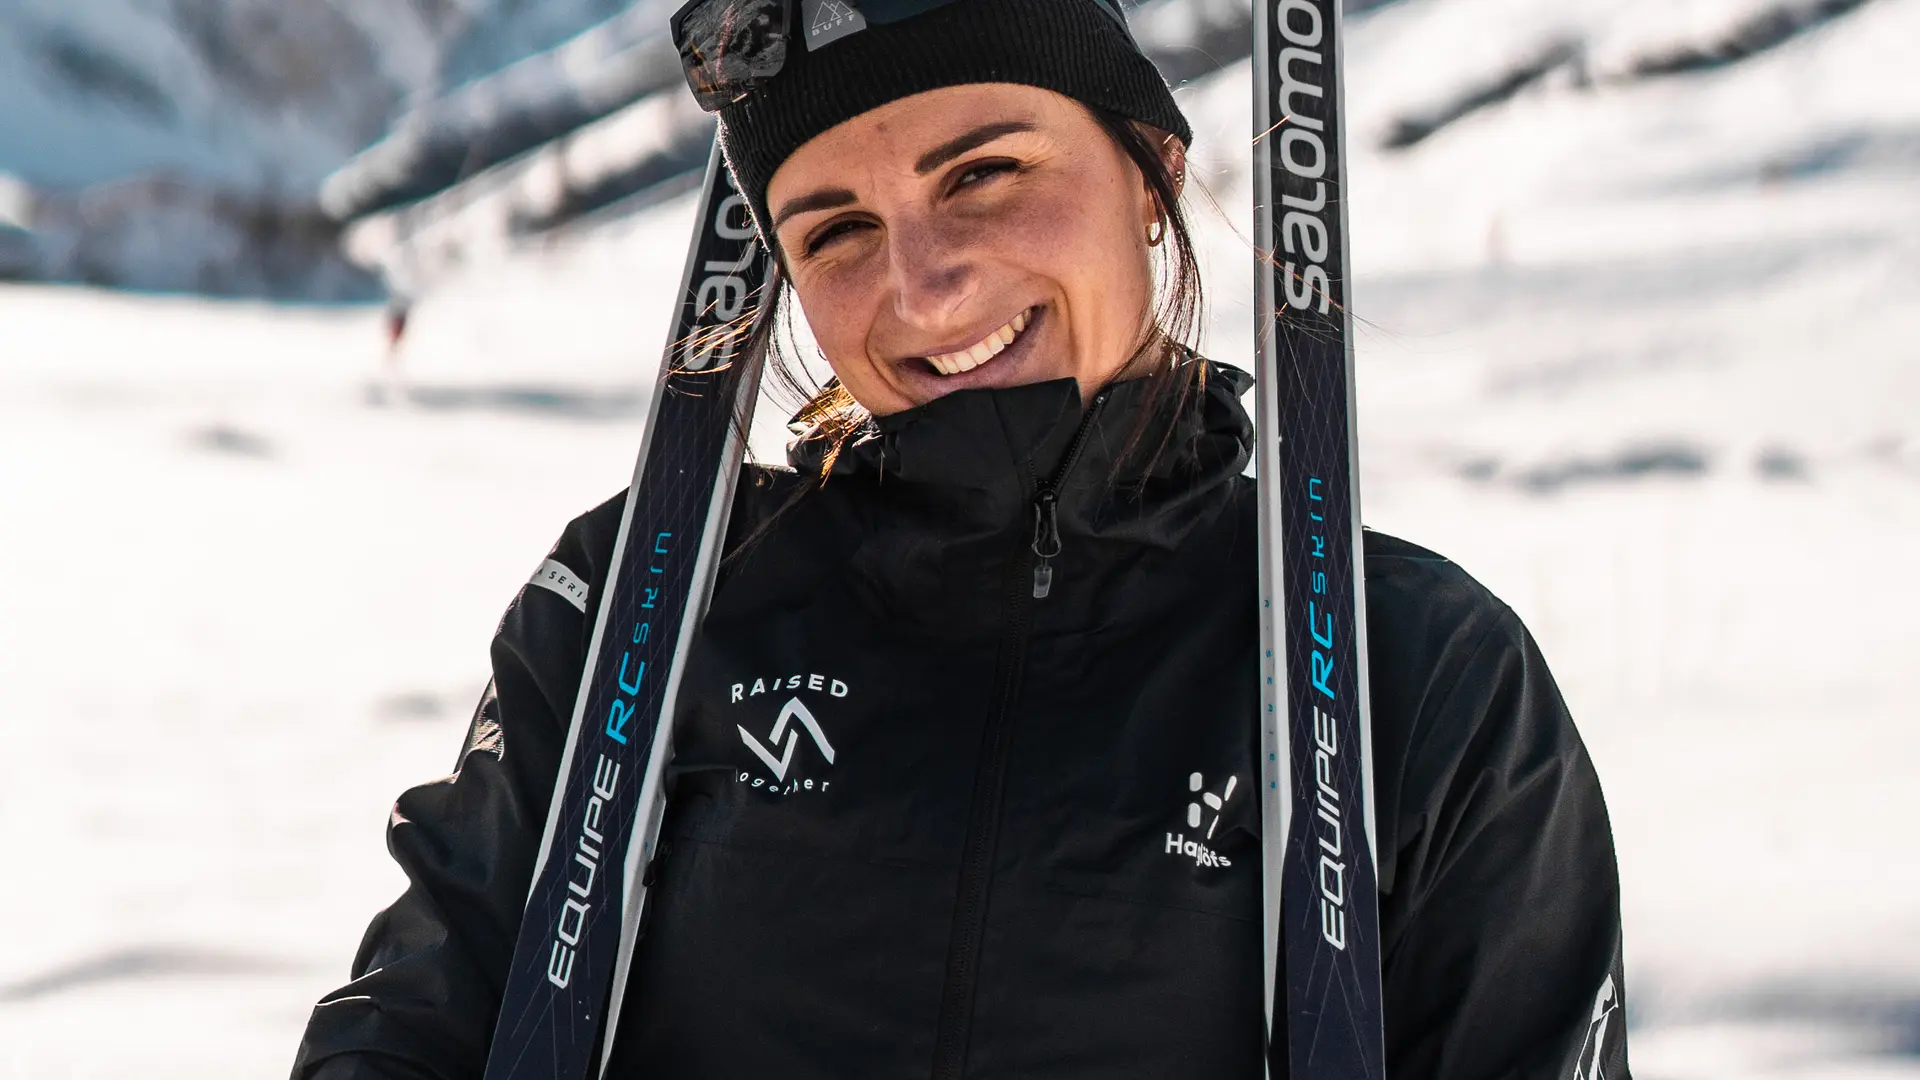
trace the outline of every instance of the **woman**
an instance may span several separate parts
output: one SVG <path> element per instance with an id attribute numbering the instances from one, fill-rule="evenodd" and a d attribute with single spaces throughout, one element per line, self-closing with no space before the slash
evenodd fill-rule
<path id="1" fill-rule="evenodd" d="M 957 0 L 800 48 L 739 96 L 716 94 L 729 163 L 837 381 L 806 408 L 791 470 L 750 470 L 737 497 L 729 558 L 686 670 L 662 845 L 610 1065 L 615 1077 L 1260 1077 L 1263 1047 L 1258 812 L 1247 791 L 1257 758 L 1256 532 L 1243 373 L 1199 359 L 1186 345 L 1198 290 L 1179 194 L 1189 126 L 1106 0 Z M 1394 1077 L 1451 1079 L 1625 1077 L 1617 887 L 1609 825 L 1592 768 L 1535 646 L 1513 614 L 1448 561 L 1374 533 L 1366 541 L 1388 1063 Z M 317 1006 L 295 1069 L 296 1078 L 479 1076 L 586 650 L 587 616 L 556 592 L 529 588 L 510 606 L 492 646 L 494 672 L 456 774 L 401 796 L 389 840 L 412 885 L 368 930 L 350 983 Z M 598 595 L 620 515 L 617 499 L 573 522 L 551 555 Z M 1165 840 L 1193 832 L 1194 778 L 1225 797 L 1198 848 Z M 1035 588 L 1034 529 L 1058 529 L 1048 589 Z"/>

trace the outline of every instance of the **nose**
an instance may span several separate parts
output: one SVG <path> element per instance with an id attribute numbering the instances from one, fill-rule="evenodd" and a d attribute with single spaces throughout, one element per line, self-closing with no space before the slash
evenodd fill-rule
<path id="1" fill-rule="evenodd" d="M 895 314 L 904 324 L 936 334 L 953 326 L 980 284 L 979 268 L 963 237 L 933 221 L 924 218 L 895 223 L 889 231 L 889 276 Z"/>

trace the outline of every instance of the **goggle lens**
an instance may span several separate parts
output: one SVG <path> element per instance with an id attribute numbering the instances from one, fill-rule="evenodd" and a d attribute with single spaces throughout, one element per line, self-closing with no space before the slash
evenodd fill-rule
<path id="1" fill-rule="evenodd" d="M 693 0 L 674 15 L 670 28 L 689 84 L 701 108 L 712 113 L 739 100 L 783 69 L 790 43 L 789 0 Z"/>

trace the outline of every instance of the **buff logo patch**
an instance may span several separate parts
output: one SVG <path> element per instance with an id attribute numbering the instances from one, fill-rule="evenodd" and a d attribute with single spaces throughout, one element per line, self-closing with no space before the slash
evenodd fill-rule
<path id="1" fill-rule="evenodd" d="M 861 13 L 846 0 L 801 0 L 802 23 L 806 27 L 805 38 L 808 50 L 813 51 L 865 29 L 867 24 Z"/>

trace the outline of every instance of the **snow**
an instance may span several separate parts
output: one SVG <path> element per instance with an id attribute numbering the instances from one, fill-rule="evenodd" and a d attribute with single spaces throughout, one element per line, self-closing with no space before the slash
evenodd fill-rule
<path id="1" fill-rule="evenodd" d="M 625 0 L 427 0 L 399 5 L 376 0 L 323 0 L 291 5 L 270 0 L 96 0 L 75 4 L 52 0 L 0 0 L 0 161 L 0 167 L 41 188 L 78 187 L 152 173 L 242 190 L 311 195 L 321 178 L 384 132 L 388 122 L 417 95 L 449 89 L 554 46 L 616 12 Z"/>
<path id="2" fill-rule="evenodd" d="M 373 137 L 406 92 L 430 79 L 436 57 L 432 30 L 397 6 L 343 0 L 290 7 L 254 0 L 213 0 L 164 4 L 141 0 L 93 0 L 79 5 L 50 0 L 0 0 L 0 105 L 8 119 L 0 128 L 0 167 L 44 188 L 77 187 L 155 171 L 206 184 L 247 189 L 310 190 L 325 172 Z"/>
<path id="3" fill-rule="evenodd" d="M 664 0 L 644 0 L 553 48 L 526 57 L 411 108 L 386 136 L 347 162 L 321 185 L 320 201 L 330 214 L 342 222 L 444 190 L 478 169 L 490 167 L 630 104 L 648 92 L 680 86 L 679 59 L 667 35 L 667 22 L 676 5 Z"/>
<path id="4" fill-rule="evenodd" d="M 357 265 L 375 267 L 396 294 L 414 295 L 442 290 L 450 279 L 471 278 L 470 264 L 496 267 L 530 236 L 549 231 L 544 223 L 577 217 L 577 203 L 604 186 L 627 187 L 622 178 L 641 172 L 675 193 L 698 182 L 697 169 L 703 167 L 712 147 L 714 122 L 687 93 L 652 94 L 553 140 L 490 167 L 449 188 L 401 206 L 361 216 L 345 227 L 342 248 Z M 658 199 L 658 191 L 643 191 L 631 197 L 637 202 Z"/>
<path id="5" fill-rule="evenodd" d="M 1551 75 L 1399 152 L 1378 149 L 1392 121 L 1499 70 L 1550 31 L 1638 43 L 1616 55 L 1658 55 L 1671 41 L 1582 7 L 1404 0 L 1353 23 L 1353 170 L 1364 492 L 1369 523 L 1451 555 L 1513 605 L 1540 639 L 1598 764 L 1614 818 L 1624 887 L 1635 1072 L 1643 1080 L 1920 1078 L 1920 869 L 1915 585 L 1904 565 L 1920 534 L 1920 88 L 1910 71 L 1920 0 L 1878 0 L 1744 62 L 1686 76 L 1581 80 Z M 630 469 L 643 393 L 633 373 L 661 347 L 691 215 L 684 198 L 577 230 L 467 272 L 418 307 L 404 360 L 413 401 L 382 392 L 379 315 L 26 287 L 0 288 L 0 564 L 16 567 L 0 618 L 0 864 L 13 870 L 0 913 L 0 1078 L 254 1076 L 285 1071 L 310 1002 L 341 982 L 365 920 L 401 886 L 380 839 L 392 795 L 449 767 L 485 677 L 485 645 L 499 613 L 569 518 L 619 489 Z M 1249 92 L 1245 65 L 1182 91 L 1200 132 L 1194 167 L 1228 213 L 1202 217 L 1215 357 L 1244 358 L 1248 344 L 1245 147 Z M 1511 29 L 1513 46 L 1439 73 L 1413 71 L 1494 22 Z M 1684 32 L 1709 39 L 1762 5 L 1704 4 Z M 772 455 L 780 415 L 755 426 Z"/>
<path id="6" fill-rule="evenodd" d="M 645 0 L 553 50 L 533 56 L 409 111 L 386 137 L 346 163 L 321 185 L 320 202 L 329 214 L 349 224 L 345 248 L 358 264 L 376 269 L 396 292 L 407 295 L 433 291 L 469 261 L 495 262 L 500 252 L 534 235 L 565 227 L 577 217 L 626 212 L 694 182 L 711 145 L 714 120 L 687 95 L 665 24 L 676 2 Z M 1233 0 L 1151 0 L 1133 10 L 1131 25 L 1138 45 L 1174 81 L 1214 71 L 1251 50 L 1251 7 Z"/>
<path id="7" fill-rule="evenodd" d="M 0 265 L 0 274 L 13 278 L 327 302 L 376 295 L 372 278 L 328 254 L 332 227 L 316 206 L 321 179 L 383 134 L 408 103 L 542 50 L 604 18 L 625 0 L 429 0 L 400 4 L 377 0 L 87 0 L 0 0 L 0 205 Z"/>

